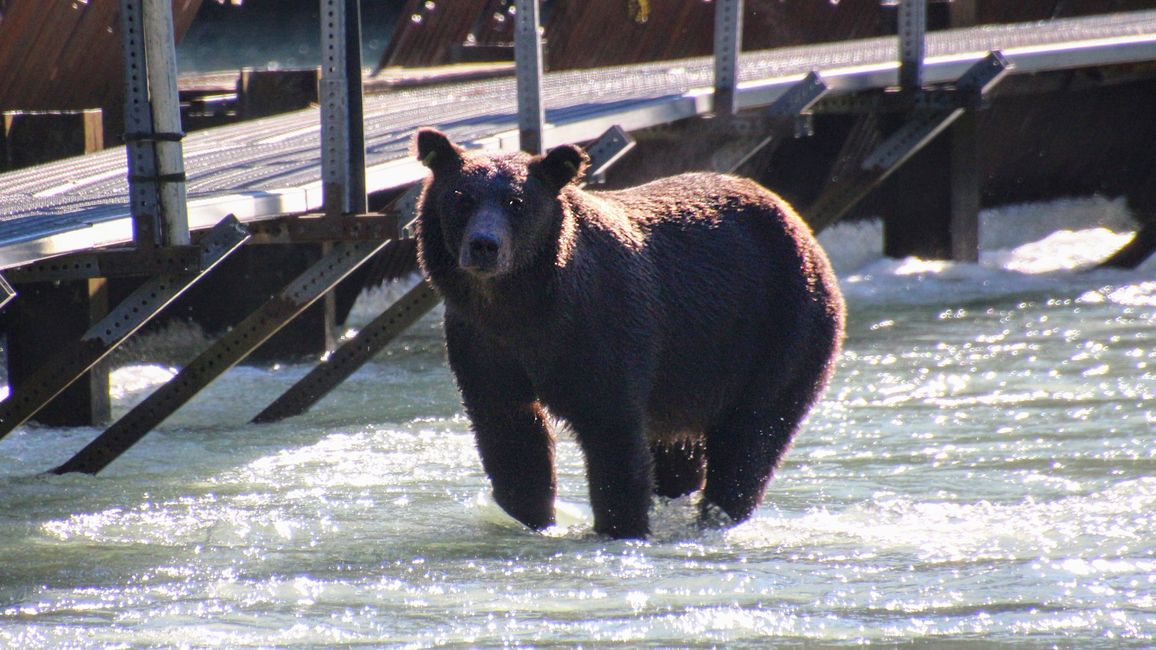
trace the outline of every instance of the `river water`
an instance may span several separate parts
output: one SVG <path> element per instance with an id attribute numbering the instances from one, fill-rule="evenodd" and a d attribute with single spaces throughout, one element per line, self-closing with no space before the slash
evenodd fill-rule
<path id="1" fill-rule="evenodd" d="M 23 427 L 0 443 L 0 648 L 289 647 L 691 647 L 846 646 L 872 643 L 943 647 L 1153 647 L 1156 638 L 1156 262 L 1131 272 L 1072 271 L 1120 246 L 1130 226 L 1119 202 L 1086 199 L 985 212 L 985 253 L 980 265 L 880 259 L 876 225 L 835 228 L 823 237 L 838 266 L 850 309 L 848 338 L 834 383 L 806 425 L 753 520 L 728 532 L 698 532 L 691 524 L 694 497 L 656 505 L 654 539 L 641 544 L 593 537 L 581 456 L 568 438 L 559 443 L 560 526 L 542 535 L 519 529 L 492 504 L 443 355 L 435 313 L 306 415 L 271 426 L 246 421 L 308 370 L 305 366 L 233 369 L 98 477 L 38 475 L 82 447 L 97 430 Z M 176 330 L 119 361 L 113 377 L 115 414 L 121 414 L 174 371 L 147 358 L 196 336 Z M 398 288 L 365 295 L 355 314 L 364 323 Z"/>

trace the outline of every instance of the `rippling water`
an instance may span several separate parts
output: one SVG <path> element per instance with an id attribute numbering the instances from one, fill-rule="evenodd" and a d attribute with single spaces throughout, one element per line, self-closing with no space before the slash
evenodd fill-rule
<path id="1" fill-rule="evenodd" d="M 305 416 L 269 426 L 243 424 L 308 369 L 303 366 L 234 369 L 98 477 L 40 477 L 96 435 L 95 429 L 20 428 L 0 444 L 0 647 L 261 647 L 724 646 L 910 644 L 927 646 L 1150 647 L 1156 642 L 1156 263 L 1134 272 L 1073 272 L 1069 268 L 1102 257 L 1125 239 L 1121 204 L 1087 200 L 988 212 L 987 252 L 980 266 L 878 259 L 877 227 L 842 227 L 823 238 L 837 261 L 850 307 L 849 336 L 834 383 L 798 439 L 754 520 L 728 532 L 696 532 L 692 498 L 657 505 L 655 539 L 645 543 L 609 541 L 592 536 L 581 457 L 571 440 L 559 445 L 560 526 L 542 536 L 517 528 L 493 505 L 442 354 L 438 319 L 430 317 Z M 123 413 L 174 371 L 127 358 L 113 376 L 116 414 Z M 370 294 L 359 308 L 365 321 L 386 299 Z M 1052 227 L 1035 233 L 1025 225 L 1043 220 Z M 1076 226 L 1102 220 L 1107 228 Z"/>

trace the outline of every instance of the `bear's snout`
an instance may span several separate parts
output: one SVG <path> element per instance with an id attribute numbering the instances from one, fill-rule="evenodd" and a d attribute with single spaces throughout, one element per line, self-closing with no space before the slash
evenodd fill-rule
<path id="1" fill-rule="evenodd" d="M 481 276 L 496 275 L 507 270 L 509 263 L 509 238 L 502 219 L 482 212 L 475 216 L 464 234 L 459 257 L 459 264 L 462 269 Z"/>
<path id="2" fill-rule="evenodd" d="M 491 270 L 497 266 L 501 242 L 493 232 L 474 233 L 469 239 L 467 243 L 468 258 L 463 266 L 480 270 Z"/>

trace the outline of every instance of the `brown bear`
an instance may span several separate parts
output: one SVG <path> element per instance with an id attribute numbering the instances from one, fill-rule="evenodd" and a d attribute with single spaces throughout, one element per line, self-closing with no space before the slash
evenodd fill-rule
<path id="1" fill-rule="evenodd" d="M 419 201 L 416 231 L 421 268 L 445 300 L 444 326 L 448 355 L 496 502 L 515 519 L 536 530 L 553 525 L 555 490 L 553 419 L 568 423 L 585 457 L 595 531 L 616 538 L 646 537 L 651 494 L 674 498 L 703 489 L 699 521 L 709 526 L 740 523 L 752 515 L 774 470 L 804 418 L 828 382 L 843 334 L 844 306 L 831 266 L 806 225 L 782 199 L 750 180 L 711 173 L 683 174 L 622 191 L 586 191 L 578 185 L 589 158 L 580 148 L 567 144 L 535 158 L 523 153 L 483 155 L 466 152 L 437 130 L 421 129 L 415 138 L 419 160 L 432 170 Z"/>

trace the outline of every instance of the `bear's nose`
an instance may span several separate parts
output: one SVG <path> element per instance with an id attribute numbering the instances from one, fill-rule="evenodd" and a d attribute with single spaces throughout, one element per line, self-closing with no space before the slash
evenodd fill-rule
<path id="1" fill-rule="evenodd" d="M 490 256 L 496 256 L 500 246 L 500 242 L 497 236 L 492 233 L 475 233 L 470 238 L 468 243 L 471 253 L 482 258 Z"/>
<path id="2" fill-rule="evenodd" d="M 462 253 L 461 260 L 461 266 L 466 269 L 477 272 L 487 273 L 495 271 L 499 265 L 500 258 L 501 238 L 495 233 L 484 231 L 470 233 L 466 241 L 465 249 Z"/>

